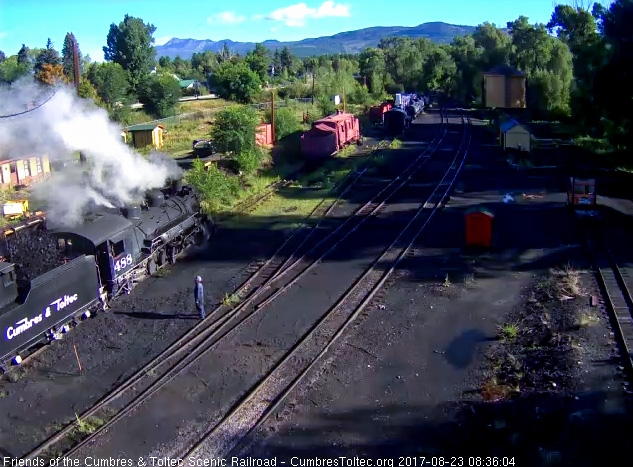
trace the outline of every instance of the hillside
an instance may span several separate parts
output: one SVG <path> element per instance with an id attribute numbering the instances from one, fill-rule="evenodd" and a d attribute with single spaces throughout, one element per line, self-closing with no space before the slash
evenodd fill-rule
<path id="1" fill-rule="evenodd" d="M 448 43 L 456 36 L 472 33 L 476 27 L 455 25 L 439 22 L 429 22 L 413 27 L 374 27 L 340 33 L 332 36 L 304 39 L 300 41 L 284 42 L 273 40 L 264 41 L 263 44 L 272 51 L 277 48 L 288 46 L 292 53 L 299 57 L 336 53 L 358 53 L 366 47 L 376 47 L 382 38 L 394 36 L 402 36 L 414 38 L 424 37 L 438 43 Z M 174 58 L 178 55 L 184 59 L 189 59 L 193 53 L 208 51 L 219 52 L 225 42 L 232 52 L 244 54 L 253 49 L 256 43 L 251 42 L 237 42 L 226 39 L 220 41 L 173 38 L 165 44 L 157 47 L 156 57 L 167 56 Z"/>

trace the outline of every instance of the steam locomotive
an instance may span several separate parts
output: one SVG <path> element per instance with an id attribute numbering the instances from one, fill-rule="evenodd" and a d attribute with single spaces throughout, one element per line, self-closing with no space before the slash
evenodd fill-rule
<path id="1" fill-rule="evenodd" d="M 397 136 L 403 134 L 409 127 L 411 122 L 417 118 L 420 113 L 424 110 L 427 100 L 424 96 L 418 96 L 414 94 L 395 94 L 395 105 L 384 113 L 384 127 L 387 134 L 393 136 Z"/>
<path id="2" fill-rule="evenodd" d="M 177 181 L 168 188 L 150 191 L 141 203 L 122 209 L 93 207 L 87 214 L 83 223 L 72 227 L 39 225 L 55 240 L 58 255 L 63 258 L 62 264 L 29 280 L 18 280 L 19 267 L 10 262 L 0 262 L 0 327 L 2 334 L 0 341 L 0 366 L 10 361 L 18 365 L 22 360 L 20 353 L 41 342 L 58 339 L 82 318 L 86 318 L 99 309 L 105 310 L 112 299 L 123 293 L 128 293 L 143 279 L 167 264 L 173 263 L 191 245 L 201 245 L 210 238 L 213 230 L 213 221 L 200 211 L 200 199 L 193 189 Z"/>

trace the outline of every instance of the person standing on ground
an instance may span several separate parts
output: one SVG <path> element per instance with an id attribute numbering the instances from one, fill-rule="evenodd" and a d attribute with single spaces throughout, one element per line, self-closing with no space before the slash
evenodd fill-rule
<path id="1" fill-rule="evenodd" d="M 202 278 L 200 276 L 196 276 L 195 281 L 194 292 L 194 296 L 196 308 L 201 320 L 205 318 L 204 299 L 204 294 L 202 282 Z"/>

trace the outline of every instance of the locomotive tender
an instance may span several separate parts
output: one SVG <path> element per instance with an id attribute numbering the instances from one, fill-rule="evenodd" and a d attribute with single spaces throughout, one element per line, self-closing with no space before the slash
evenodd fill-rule
<path id="1" fill-rule="evenodd" d="M 200 245 L 210 238 L 213 227 L 212 220 L 200 212 L 199 198 L 190 187 L 184 187 L 177 181 L 170 189 L 149 191 L 143 203 L 122 209 L 93 209 L 82 224 L 71 227 L 61 226 L 47 229 L 57 240 L 66 263 L 18 286 L 15 265 L 7 262 L 0 262 L 0 364 L 11 360 L 18 365 L 21 361 L 20 352 L 42 341 L 57 339 L 82 317 L 90 317 L 91 312 L 100 308 L 105 310 L 112 299 L 122 293 L 129 293 L 136 284 L 168 263 L 173 264 L 186 248 L 193 244 Z"/>

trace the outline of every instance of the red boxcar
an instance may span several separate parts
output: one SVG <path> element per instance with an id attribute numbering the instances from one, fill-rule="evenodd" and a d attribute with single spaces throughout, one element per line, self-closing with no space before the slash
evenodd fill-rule
<path id="1" fill-rule="evenodd" d="M 392 104 L 386 102 L 376 106 L 372 106 L 369 111 L 369 119 L 373 125 L 382 125 L 384 122 L 384 114 L 392 108 Z"/>
<path id="2" fill-rule="evenodd" d="M 337 113 L 313 122 L 311 129 L 304 133 L 301 137 L 301 149 L 304 157 L 313 159 L 320 158 L 326 158 L 332 155 L 347 145 L 353 143 L 360 143 L 361 138 L 359 120 L 352 114 L 339 111 Z"/>

